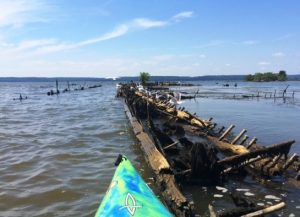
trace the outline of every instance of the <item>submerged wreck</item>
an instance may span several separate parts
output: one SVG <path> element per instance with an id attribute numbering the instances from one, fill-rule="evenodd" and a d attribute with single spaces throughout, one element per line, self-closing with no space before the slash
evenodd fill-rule
<path id="1" fill-rule="evenodd" d="M 184 107 L 177 108 L 176 104 L 171 100 L 173 93 L 164 94 L 148 91 L 132 83 L 119 86 L 117 96 L 122 97 L 126 114 L 132 126 L 135 135 L 145 155 L 146 160 L 155 174 L 155 181 L 165 202 L 176 216 L 198 216 L 195 212 L 193 202 L 185 197 L 180 186 L 189 185 L 210 185 L 228 181 L 231 175 L 242 176 L 249 174 L 260 180 L 271 179 L 275 176 L 286 176 L 287 184 L 300 189 L 300 165 L 299 158 L 296 154 L 289 156 L 289 152 L 294 140 L 287 141 L 269 146 L 258 145 L 256 137 L 247 142 L 248 138 L 245 134 L 247 130 L 243 129 L 238 135 L 234 136 L 231 132 L 235 125 L 230 125 L 227 129 L 218 126 L 212 119 L 205 120 L 194 114 L 189 113 Z M 279 202 L 275 205 L 263 206 L 257 206 L 256 203 L 239 195 L 231 195 L 236 208 L 216 213 L 210 205 L 208 209 L 211 216 L 259 216 L 279 210 L 285 207 L 285 202 Z"/>

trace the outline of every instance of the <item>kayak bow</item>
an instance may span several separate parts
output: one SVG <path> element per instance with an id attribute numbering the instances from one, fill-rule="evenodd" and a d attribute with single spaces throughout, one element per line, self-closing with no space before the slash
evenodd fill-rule
<path id="1" fill-rule="evenodd" d="M 125 156 L 120 155 L 116 163 L 118 167 L 117 168 L 114 175 L 106 194 L 99 207 L 95 217 L 110 217 L 114 216 L 123 217 L 131 216 L 140 217 L 169 217 L 173 216 L 154 194 L 135 169 L 130 162 Z"/>

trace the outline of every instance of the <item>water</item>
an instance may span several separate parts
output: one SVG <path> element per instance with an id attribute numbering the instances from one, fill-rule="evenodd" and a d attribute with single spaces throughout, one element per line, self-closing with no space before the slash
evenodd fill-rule
<path id="1" fill-rule="evenodd" d="M 0 83 L 0 212 L 0 216 L 93 216 L 109 184 L 115 169 L 113 163 L 119 153 L 127 155 L 142 174 L 146 181 L 152 185 L 150 178 L 152 174 L 147 165 L 133 135 L 120 100 L 115 98 L 115 83 L 103 82 L 101 88 L 91 89 L 75 92 L 65 93 L 58 96 L 47 96 L 46 92 L 53 88 L 53 83 Z M 262 143 L 269 144 L 291 138 L 300 141 L 299 128 L 299 106 L 295 104 L 274 103 L 270 101 L 240 101 L 209 98 L 202 98 L 184 102 L 184 106 L 190 110 L 196 112 L 202 117 L 214 117 L 216 122 L 227 126 L 231 123 L 235 123 L 238 129 L 245 128 L 249 129 L 249 135 L 255 135 Z M 281 194 L 285 195 L 284 199 L 289 205 L 283 215 L 287 216 L 291 213 L 300 215 L 300 209 L 295 207 L 300 205 L 298 190 L 269 186 L 262 187 L 248 177 L 245 181 L 235 180 L 226 185 L 228 189 L 241 188 L 258 189 L 254 193 L 261 197 L 267 192 L 277 196 Z M 201 213 L 205 213 L 208 204 L 213 202 L 217 208 L 229 206 L 228 193 L 224 193 L 224 198 L 215 202 L 212 193 L 221 193 L 213 187 L 204 188 L 192 186 L 185 192 L 197 192 L 193 195 L 197 210 Z M 12 99 L 19 97 L 20 92 L 29 99 L 21 101 Z M 214 89 L 211 82 L 200 88 Z M 299 142 L 293 148 L 294 152 L 300 153 Z M 241 86 L 239 90 L 244 90 L 247 86 Z M 300 89 L 298 83 L 294 87 Z"/>

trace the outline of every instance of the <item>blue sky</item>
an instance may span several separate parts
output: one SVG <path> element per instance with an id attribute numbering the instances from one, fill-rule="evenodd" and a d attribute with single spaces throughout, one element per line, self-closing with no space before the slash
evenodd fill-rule
<path id="1" fill-rule="evenodd" d="M 73 76 L 110 77 L 138 75 L 140 71 L 147 71 L 154 75 L 173 75 L 192 76 L 230 74 L 246 74 L 258 72 L 286 70 L 288 74 L 300 74 L 300 0 L 294 0 L 197 0 L 193 1 L 173 0 L 110 0 L 104 1 L 84 0 L 0 0 L 0 76 Z"/>

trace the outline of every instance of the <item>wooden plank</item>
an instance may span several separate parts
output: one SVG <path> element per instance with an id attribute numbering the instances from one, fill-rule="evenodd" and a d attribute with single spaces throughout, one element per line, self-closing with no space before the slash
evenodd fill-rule
<path id="1" fill-rule="evenodd" d="M 185 198 L 178 188 L 175 180 L 174 175 L 170 169 L 170 165 L 163 155 L 159 152 L 154 143 L 147 133 L 144 132 L 142 127 L 135 117 L 134 118 L 124 100 L 124 106 L 125 112 L 132 126 L 136 136 L 137 140 L 138 140 L 145 155 L 145 158 L 154 172 L 156 176 L 156 181 L 161 189 L 161 193 L 164 199 L 168 205 L 177 216 L 182 217 L 193 216 L 193 207 L 191 203 Z"/>

